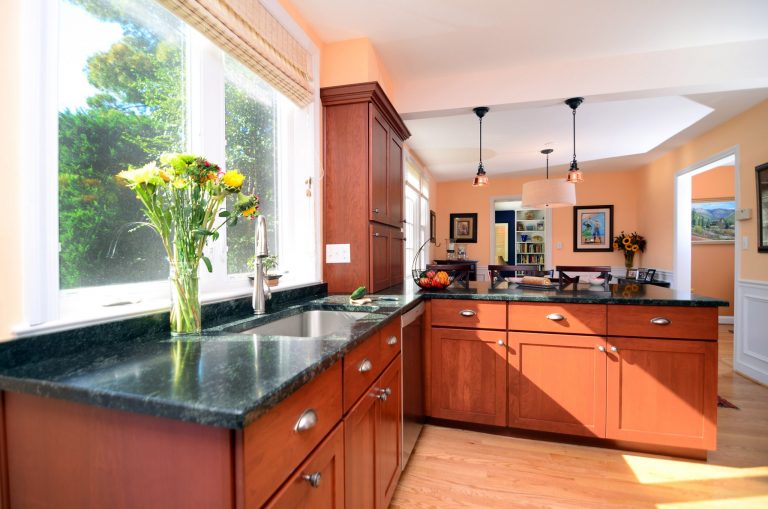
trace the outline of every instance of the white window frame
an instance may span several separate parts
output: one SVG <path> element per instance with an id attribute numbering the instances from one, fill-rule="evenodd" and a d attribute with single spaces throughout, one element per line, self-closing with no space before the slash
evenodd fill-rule
<path id="1" fill-rule="evenodd" d="M 404 180 L 404 196 L 406 196 L 409 189 L 416 194 L 418 198 L 418 202 L 415 207 L 414 220 L 413 224 L 405 223 L 405 233 L 406 239 L 413 238 L 414 240 L 413 248 L 414 252 L 429 238 L 430 218 L 429 182 L 417 167 L 406 156 L 406 177 Z M 404 257 L 406 268 L 404 276 L 405 280 L 411 279 L 411 266 L 414 258 L 409 256 L 407 246 L 408 242 L 404 242 Z M 419 268 L 423 268 L 429 263 L 428 254 L 428 248 L 426 247 L 420 254 L 418 264 Z M 418 187 L 411 183 L 408 177 L 409 172 L 418 177 L 419 183 Z"/>
<path id="2" fill-rule="evenodd" d="M 20 336 L 66 329 L 168 310 L 170 292 L 167 280 L 65 290 L 59 289 L 58 130 L 58 1 L 26 0 L 22 5 L 22 110 L 26 113 L 21 127 L 26 191 L 34 199 L 23 215 L 23 322 L 14 328 L 14 334 Z M 225 166 L 224 68 L 221 50 L 191 28 L 187 28 L 187 151 L 203 154 Z M 216 302 L 247 295 L 252 291 L 246 274 L 227 274 L 226 257 L 226 233 L 223 229 L 219 240 L 205 249 L 215 268 L 211 274 L 201 267 L 201 302 Z M 320 200 L 317 192 L 320 130 L 319 85 L 316 79 L 314 85 L 315 101 L 304 110 L 310 136 L 294 166 L 305 171 L 312 184 L 312 196 L 306 205 L 313 210 L 312 217 L 320 218 Z M 301 252 L 307 268 L 295 277 L 285 277 L 278 291 L 320 282 L 321 264 L 318 249 L 321 235 L 319 221 L 315 219 L 309 241 Z M 312 54 L 314 77 L 319 71 L 319 50 L 298 25 L 277 2 L 267 0 L 264 5 Z M 94 312 L 72 318 L 64 314 L 68 306 L 61 303 L 73 298 Z M 298 194 L 294 178 L 290 185 L 283 184 L 280 203 L 293 202 Z M 283 147 L 282 139 L 280 145 L 283 152 L 295 151 L 295 146 Z M 278 125 L 280 135 L 292 132 Z M 286 205 L 278 205 L 278 215 L 287 209 Z M 283 247 L 276 255 L 280 256 L 289 251 Z M 105 304 L 132 303 L 112 307 Z M 306 188 L 300 188 L 301 195 L 305 196 Z M 278 178 L 287 179 L 281 171 Z"/>

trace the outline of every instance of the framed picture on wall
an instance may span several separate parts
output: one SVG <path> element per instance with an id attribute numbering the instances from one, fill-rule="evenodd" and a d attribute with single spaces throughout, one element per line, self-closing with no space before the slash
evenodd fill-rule
<path id="1" fill-rule="evenodd" d="M 592 206 L 574 206 L 573 233 L 573 251 L 578 252 L 612 252 L 613 228 L 613 205 L 596 205 Z"/>
<path id="2" fill-rule="evenodd" d="M 768 253 L 768 163 L 764 163 L 756 167 L 757 208 L 758 243 L 757 248 L 758 252 Z"/>
<path id="3" fill-rule="evenodd" d="M 714 243 L 733 243 L 735 239 L 735 214 L 736 204 L 734 198 L 723 198 L 720 199 L 693 200 L 691 207 L 691 240 L 693 244 Z"/>
<path id="4" fill-rule="evenodd" d="M 456 213 L 454 214 L 450 214 L 450 238 L 455 240 L 458 243 L 477 243 L 477 213 Z"/>

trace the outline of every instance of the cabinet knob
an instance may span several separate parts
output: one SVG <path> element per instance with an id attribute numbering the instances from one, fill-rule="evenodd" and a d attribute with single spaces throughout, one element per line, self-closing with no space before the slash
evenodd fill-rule
<path id="1" fill-rule="evenodd" d="M 497 344 L 500 346 L 504 346 L 505 344 L 504 340 L 501 340 L 501 339 L 497 341 Z"/>
<path id="2" fill-rule="evenodd" d="M 391 388 L 386 388 L 382 389 L 379 389 L 379 393 L 375 396 L 382 401 L 386 401 L 391 394 L 392 393 Z"/>
<path id="3" fill-rule="evenodd" d="M 671 320 L 667 318 L 663 317 L 655 317 L 650 320 L 650 324 L 651 323 L 655 325 L 667 325 L 671 324 Z"/>
<path id="4" fill-rule="evenodd" d="M 558 313 L 552 313 L 547 315 L 546 314 L 546 318 L 553 321 L 561 321 L 565 319 L 566 318 L 562 315 Z"/>
<path id="5" fill-rule="evenodd" d="M 377 232 L 372 235 L 375 237 L 380 237 L 380 234 Z"/>
<path id="6" fill-rule="evenodd" d="M 374 208 L 373 211 L 373 213 L 378 214 L 380 211 L 380 209 L 378 208 Z"/>
<path id="7" fill-rule="evenodd" d="M 598 345 L 597 350 L 601 352 L 605 352 L 606 350 L 604 346 L 600 345 Z"/>
<path id="8" fill-rule="evenodd" d="M 311 429 L 316 425 L 318 421 L 318 417 L 314 409 L 311 408 L 306 410 L 301 414 L 294 427 L 294 432 L 302 432 L 307 431 Z"/>
<path id="9" fill-rule="evenodd" d="M 387 345 L 392 346 L 396 345 L 398 341 L 397 336 L 393 335 L 394 336 L 390 336 L 387 340 Z"/>
<path id="10" fill-rule="evenodd" d="M 462 316 L 467 317 L 472 317 L 476 315 L 476 312 L 472 310 L 466 309 L 464 310 L 462 310 L 458 313 Z"/>
<path id="11" fill-rule="evenodd" d="M 366 358 L 358 365 L 358 370 L 360 373 L 364 373 L 368 372 L 372 370 L 373 366 L 372 362 L 367 358 Z"/>
<path id="12" fill-rule="evenodd" d="M 320 472 L 314 472 L 314 473 L 302 475 L 302 479 L 306 480 L 313 488 L 318 488 L 320 485 L 322 477 Z"/>
<path id="13" fill-rule="evenodd" d="M 611 352 L 616 353 L 620 350 L 615 346 L 611 346 L 610 348 Z"/>

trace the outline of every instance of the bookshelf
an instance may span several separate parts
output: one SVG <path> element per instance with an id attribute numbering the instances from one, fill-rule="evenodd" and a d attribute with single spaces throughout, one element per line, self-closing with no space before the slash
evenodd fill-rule
<path id="1" fill-rule="evenodd" d="M 545 262 L 545 250 L 546 228 L 545 211 L 533 209 L 515 210 L 515 265 L 536 265 L 539 270 L 544 270 Z"/>

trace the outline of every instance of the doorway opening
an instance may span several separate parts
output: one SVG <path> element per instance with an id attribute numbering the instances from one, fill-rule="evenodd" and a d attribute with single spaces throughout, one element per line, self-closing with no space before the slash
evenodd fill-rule
<path id="1" fill-rule="evenodd" d="M 679 171 L 675 178 L 675 196 L 673 288 L 727 300 L 732 305 L 727 308 L 719 308 L 719 323 L 734 324 L 736 304 L 735 300 L 739 261 L 736 250 L 740 236 L 740 224 L 735 219 L 736 204 L 739 203 L 738 148 L 734 147 Z M 738 343 L 738 333 L 733 342 Z"/>
<path id="2" fill-rule="evenodd" d="M 534 266 L 539 270 L 549 270 L 551 262 L 551 210 L 527 209 L 522 207 L 522 199 L 519 195 L 506 197 L 493 197 L 490 201 L 490 209 L 491 227 L 489 264 L 529 265 Z"/>

